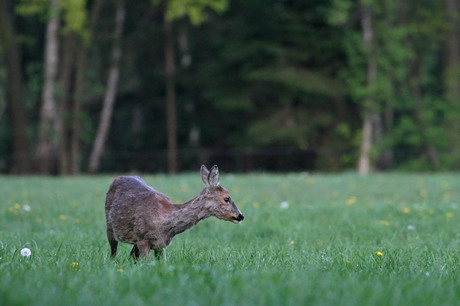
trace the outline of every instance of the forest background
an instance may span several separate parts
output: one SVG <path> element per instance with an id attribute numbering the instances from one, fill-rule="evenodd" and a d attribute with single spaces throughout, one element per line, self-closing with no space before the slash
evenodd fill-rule
<path id="1" fill-rule="evenodd" d="M 18 174 L 34 173 L 68 175 L 83 173 L 140 171 L 145 172 L 178 172 L 198 169 L 199 165 L 217 163 L 226 171 L 339 171 L 356 168 L 362 175 L 374 170 L 453 171 L 460 169 L 460 0 L 155 0 L 0 0 L 0 172 Z"/>

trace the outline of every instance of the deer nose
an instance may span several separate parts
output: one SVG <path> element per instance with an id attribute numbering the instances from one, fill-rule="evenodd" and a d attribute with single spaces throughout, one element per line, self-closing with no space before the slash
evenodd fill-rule
<path id="1" fill-rule="evenodd" d="M 236 219 L 239 223 L 240 222 L 244 220 L 244 216 L 241 214 L 240 213 Z"/>

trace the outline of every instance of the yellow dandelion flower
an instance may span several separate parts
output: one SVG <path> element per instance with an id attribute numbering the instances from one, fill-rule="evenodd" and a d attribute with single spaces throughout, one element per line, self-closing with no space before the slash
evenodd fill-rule
<path id="1" fill-rule="evenodd" d="M 389 226 L 389 222 L 386 220 L 382 220 L 378 222 L 380 223 L 380 224 L 385 226 Z"/>
<path id="2" fill-rule="evenodd" d="M 21 205 L 17 203 L 15 205 L 14 203 L 14 207 L 16 210 L 20 210 L 21 209 Z"/>
<path id="3" fill-rule="evenodd" d="M 292 239 L 290 242 L 290 245 L 294 245 L 294 241 Z"/>
<path id="4" fill-rule="evenodd" d="M 346 202 L 346 205 L 349 206 L 353 205 L 356 201 L 356 197 L 355 196 L 351 196 L 353 197 L 348 198 Z"/>
<path id="5" fill-rule="evenodd" d="M 404 207 L 402 211 L 404 212 L 402 213 L 409 214 L 410 213 L 410 209 L 408 207 Z"/>
<path id="6" fill-rule="evenodd" d="M 65 221 L 69 218 L 65 215 L 61 215 L 63 214 L 59 215 L 59 219 L 62 221 Z"/>
<path id="7" fill-rule="evenodd" d="M 257 202 L 255 202 L 254 204 L 253 202 L 253 206 L 255 209 L 259 209 L 260 208 L 260 204 Z"/>
<path id="8" fill-rule="evenodd" d="M 119 269 L 118 267 L 117 272 L 122 273 L 124 270 L 120 268 Z"/>
<path id="9" fill-rule="evenodd" d="M 450 219 L 451 218 L 453 217 L 453 213 L 451 212 L 447 212 L 446 214 L 446 218 Z"/>
<path id="10" fill-rule="evenodd" d="M 76 271 L 79 271 L 79 263 L 77 262 L 73 262 L 69 265 Z"/>
<path id="11" fill-rule="evenodd" d="M 375 251 L 375 255 L 379 256 L 383 256 L 383 253 L 379 251 L 377 251 L 376 253 Z"/>
<path id="12" fill-rule="evenodd" d="M 8 212 L 12 213 L 14 211 L 13 207 L 8 207 Z"/>
<path id="13" fill-rule="evenodd" d="M 37 222 L 39 223 L 43 222 L 43 219 L 41 218 L 37 218 Z"/>
<path id="14" fill-rule="evenodd" d="M 425 198 L 428 196 L 428 193 L 426 189 L 422 189 L 420 192 L 420 195 Z"/>

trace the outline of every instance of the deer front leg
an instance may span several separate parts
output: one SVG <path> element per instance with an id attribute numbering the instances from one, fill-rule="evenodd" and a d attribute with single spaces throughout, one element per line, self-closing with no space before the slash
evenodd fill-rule
<path id="1" fill-rule="evenodd" d="M 140 255 L 141 256 L 146 259 L 149 259 L 150 249 L 150 244 L 149 242 L 144 240 L 145 241 L 140 241 L 136 244 L 138 251 Z"/>

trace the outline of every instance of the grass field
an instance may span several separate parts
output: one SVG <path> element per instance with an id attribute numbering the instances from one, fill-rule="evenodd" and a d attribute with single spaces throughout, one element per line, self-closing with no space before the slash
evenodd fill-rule
<path id="1" fill-rule="evenodd" d="M 106 176 L 67 178 L 23 177 L 0 177 L 0 305 L 331 305 L 460 305 L 460 174 L 396 174 L 374 175 L 363 178 L 353 174 L 321 175 L 298 174 L 282 175 L 255 174 L 245 175 L 227 175 L 222 171 L 221 182 L 229 191 L 246 218 L 240 226 L 212 218 L 201 222 L 195 227 L 175 237 L 167 252 L 167 261 L 144 261 L 134 264 L 129 258 L 130 245 L 121 244 L 116 260 L 109 260 L 109 248 L 105 234 L 104 200 L 106 191 L 113 177 Z M 170 196 L 174 202 L 182 203 L 196 195 L 203 187 L 198 173 L 173 176 L 144 176 L 147 183 Z M 22 257 L 19 252 L 24 246 L 32 250 L 30 258 Z"/>

